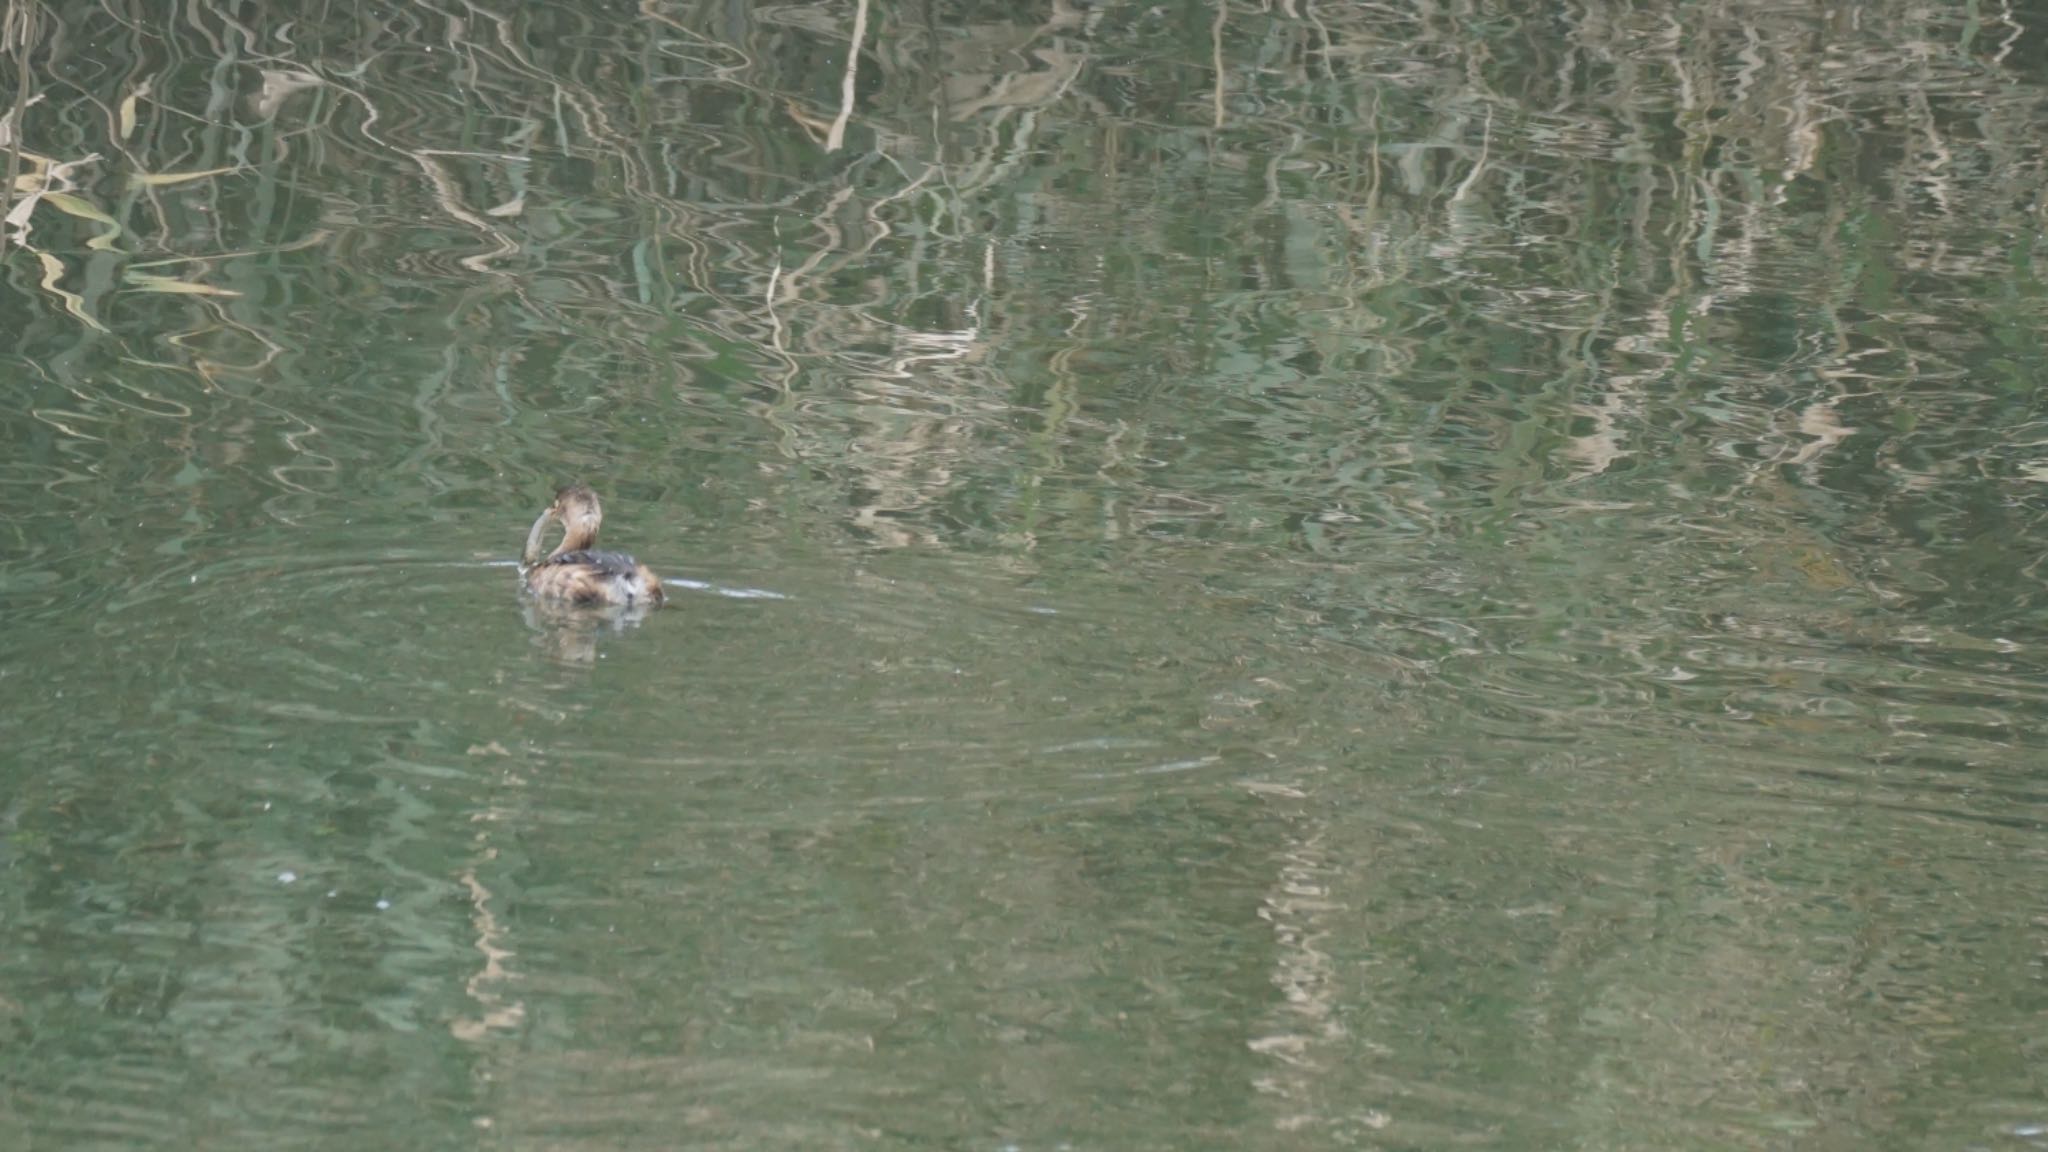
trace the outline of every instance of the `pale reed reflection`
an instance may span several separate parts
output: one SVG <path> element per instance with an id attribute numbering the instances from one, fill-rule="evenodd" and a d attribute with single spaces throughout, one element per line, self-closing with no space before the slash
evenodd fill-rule
<path id="1" fill-rule="evenodd" d="M 525 1021 L 526 1009 L 522 999 L 509 997 L 500 989 L 519 978 L 507 965 L 515 954 L 504 944 L 505 930 L 490 907 L 492 894 L 478 876 L 478 865 L 486 865 L 497 859 L 497 848 L 489 845 L 487 828 L 479 828 L 474 840 L 482 850 L 478 861 L 465 868 L 458 878 L 472 907 L 471 922 L 476 934 L 474 944 L 483 964 L 465 981 L 465 993 L 476 1006 L 476 1014 L 450 1021 L 449 1032 L 459 1040 L 474 1043 L 483 1041 L 492 1034 L 516 1029 Z M 506 816 L 504 811 L 495 807 L 473 818 L 485 826 Z"/>
<path id="2" fill-rule="evenodd" d="M 1378 1128 L 1387 1123 L 1382 1113 L 1348 1108 L 1342 1116 L 1329 1114 L 1324 1083 L 1342 1059 L 1346 1030 L 1336 1015 L 1340 999 L 1331 955 L 1322 947 L 1334 921 L 1341 919 L 1347 907 L 1332 897 L 1332 882 L 1339 873 L 1324 846 L 1325 822 L 1297 809 L 1286 822 L 1288 844 L 1279 857 L 1279 870 L 1257 913 L 1273 932 L 1275 960 L 1268 981 L 1281 993 L 1281 1003 L 1265 1015 L 1265 1031 L 1246 1042 L 1251 1050 L 1274 1061 L 1271 1069 L 1253 1079 L 1253 1088 L 1274 1101 L 1273 1126 L 1284 1133 L 1340 1124 Z M 1290 784 L 1255 781 L 1246 787 L 1276 807 L 1296 807 L 1308 794 Z"/>

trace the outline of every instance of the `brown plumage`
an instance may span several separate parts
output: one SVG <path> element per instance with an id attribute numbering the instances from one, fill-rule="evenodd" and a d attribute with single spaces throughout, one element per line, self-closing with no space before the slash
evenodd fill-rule
<path id="1" fill-rule="evenodd" d="M 661 605 L 665 598 L 659 580 L 651 570 L 626 553 L 596 550 L 602 514 L 597 494 L 584 484 L 572 484 L 559 489 L 553 502 L 532 525 L 521 560 L 525 588 L 540 599 L 578 605 L 612 606 Z M 542 537 L 550 520 L 560 521 L 565 532 L 559 545 L 543 557 L 541 553 Z"/>

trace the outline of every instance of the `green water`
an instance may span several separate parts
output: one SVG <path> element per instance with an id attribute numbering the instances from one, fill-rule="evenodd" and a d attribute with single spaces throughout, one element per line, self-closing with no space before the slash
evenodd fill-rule
<path id="1" fill-rule="evenodd" d="M 2048 1147 L 2048 610 L 2048 358 L 2036 257 L 2048 204 L 2048 16 L 2031 7 L 1889 3 L 902 3 L 144 4 L 11 4 L 0 65 L 11 195 L 0 304 L 0 1146 L 9 1149 L 1543 1149 L 2018 1149 Z M 510 567 L 533 515 L 570 478 L 604 493 L 606 544 L 632 550 L 670 581 L 670 606 L 638 623 L 537 610 Z"/>

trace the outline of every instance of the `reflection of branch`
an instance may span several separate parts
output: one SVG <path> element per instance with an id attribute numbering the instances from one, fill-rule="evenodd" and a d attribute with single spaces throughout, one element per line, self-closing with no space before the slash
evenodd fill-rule
<path id="1" fill-rule="evenodd" d="M 61 260 L 30 243 L 33 212 L 39 203 L 48 203 L 64 214 L 111 226 L 118 235 L 119 224 L 85 200 L 72 194 L 71 171 L 99 160 L 97 152 L 78 160 L 61 163 L 29 152 L 28 159 L 36 171 L 26 177 L 27 195 L 12 205 L 0 222 L 0 242 L 10 235 L 25 248 L 36 253 L 42 269 L 41 288 L 62 300 L 66 311 L 99 332 L 108 330 L 89 313 L 83 296 L 63 290 L 58 284 L 66 268 Z M 89 247 L 102 248 L 112 240 L 105 231 L 88 243 Z M 14 151 L 17 160 L 21 154 L 18 146 Z M 15 189 L 12 181 L 8 186 L 10 194 Z"/>
<path id="2" fill-rule="evenodd" d="M 855 98 L 858 62 L 867 22 L 868 0 L 856 0 L 856 8 L 848 55 L 842 81 L 842 96 L 840 108 L 829 130 L 825 147 L 826 153 L 835 152 L 841 147 Z"/>
<path id="3" fill-rule="evenodd" d="M 1216 13 L 1212 28 L 1212 65 L 1214 73 L 1213 103 L 1214 127 L 1223 128 L 1225 120 L 1225 80 L 1222 37 L 1227 15 L 1227 0 L 1216 0 Z"/>
<path id="4" fill-rule="evenodd" d="M 0 51 L 10 44 L 18 50 L 16 65 L 18 80 L 15 102 L 4 123 L 7 129 L 7 158 L 4 185 L 0 185 L 0 219 L 10 215 L 19 168 L 25 125 L 25 110 L 32 101 L 29 62 L 30 51 L 36 36 L 34 3 L 19 10 L 10 1 L 0 31 Z M 7 240 L 5 230 L 0 228 L 0 259 L 4 259 Z"/>
<path id="5" fill-rule="evenodd" d="M 435 199 L 449 215 L 494 239 L 498 244 L 494 250 L 462 257 L 458 262 L 464 267 L 477 272 L 493 271 L 488 265 L 494 260 L 517 252 L 519 247 L 508 235 L 468 209 L 461 203 L 459 190 L 450 176 L 432 157 L 442 155 L 474 155 L 427 149 L 405 149 L 426 175 L 433 188 Z M 500 159 L 524 162 L 525 157 L 501 155 Z"/>
<path id="6" fill-rule="evenodd" d="M 1486 116 L 1483 127 L 1481 149 L 1473 167 L 1466 177 L 1458 186 L 1450 198 L 1451 203 L 1456 204 L 1465 198 L 1480 178 L 1486 165 L 1490 143 L 1490 130 L 1493 110 L 1490 104 L 1486 107 Z"/>

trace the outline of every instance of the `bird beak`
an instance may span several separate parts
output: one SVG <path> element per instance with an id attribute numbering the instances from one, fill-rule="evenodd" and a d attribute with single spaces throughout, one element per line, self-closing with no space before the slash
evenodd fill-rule
<path id="1" fill-rule="evenodd" d="M 534 522 L 530 529 L 521 560 L 522 566 L 529 568 L 538 564 L 542 557 L 543 534 L 549 521 L 559 517 L 558 509 L 550 505 Z"/>

